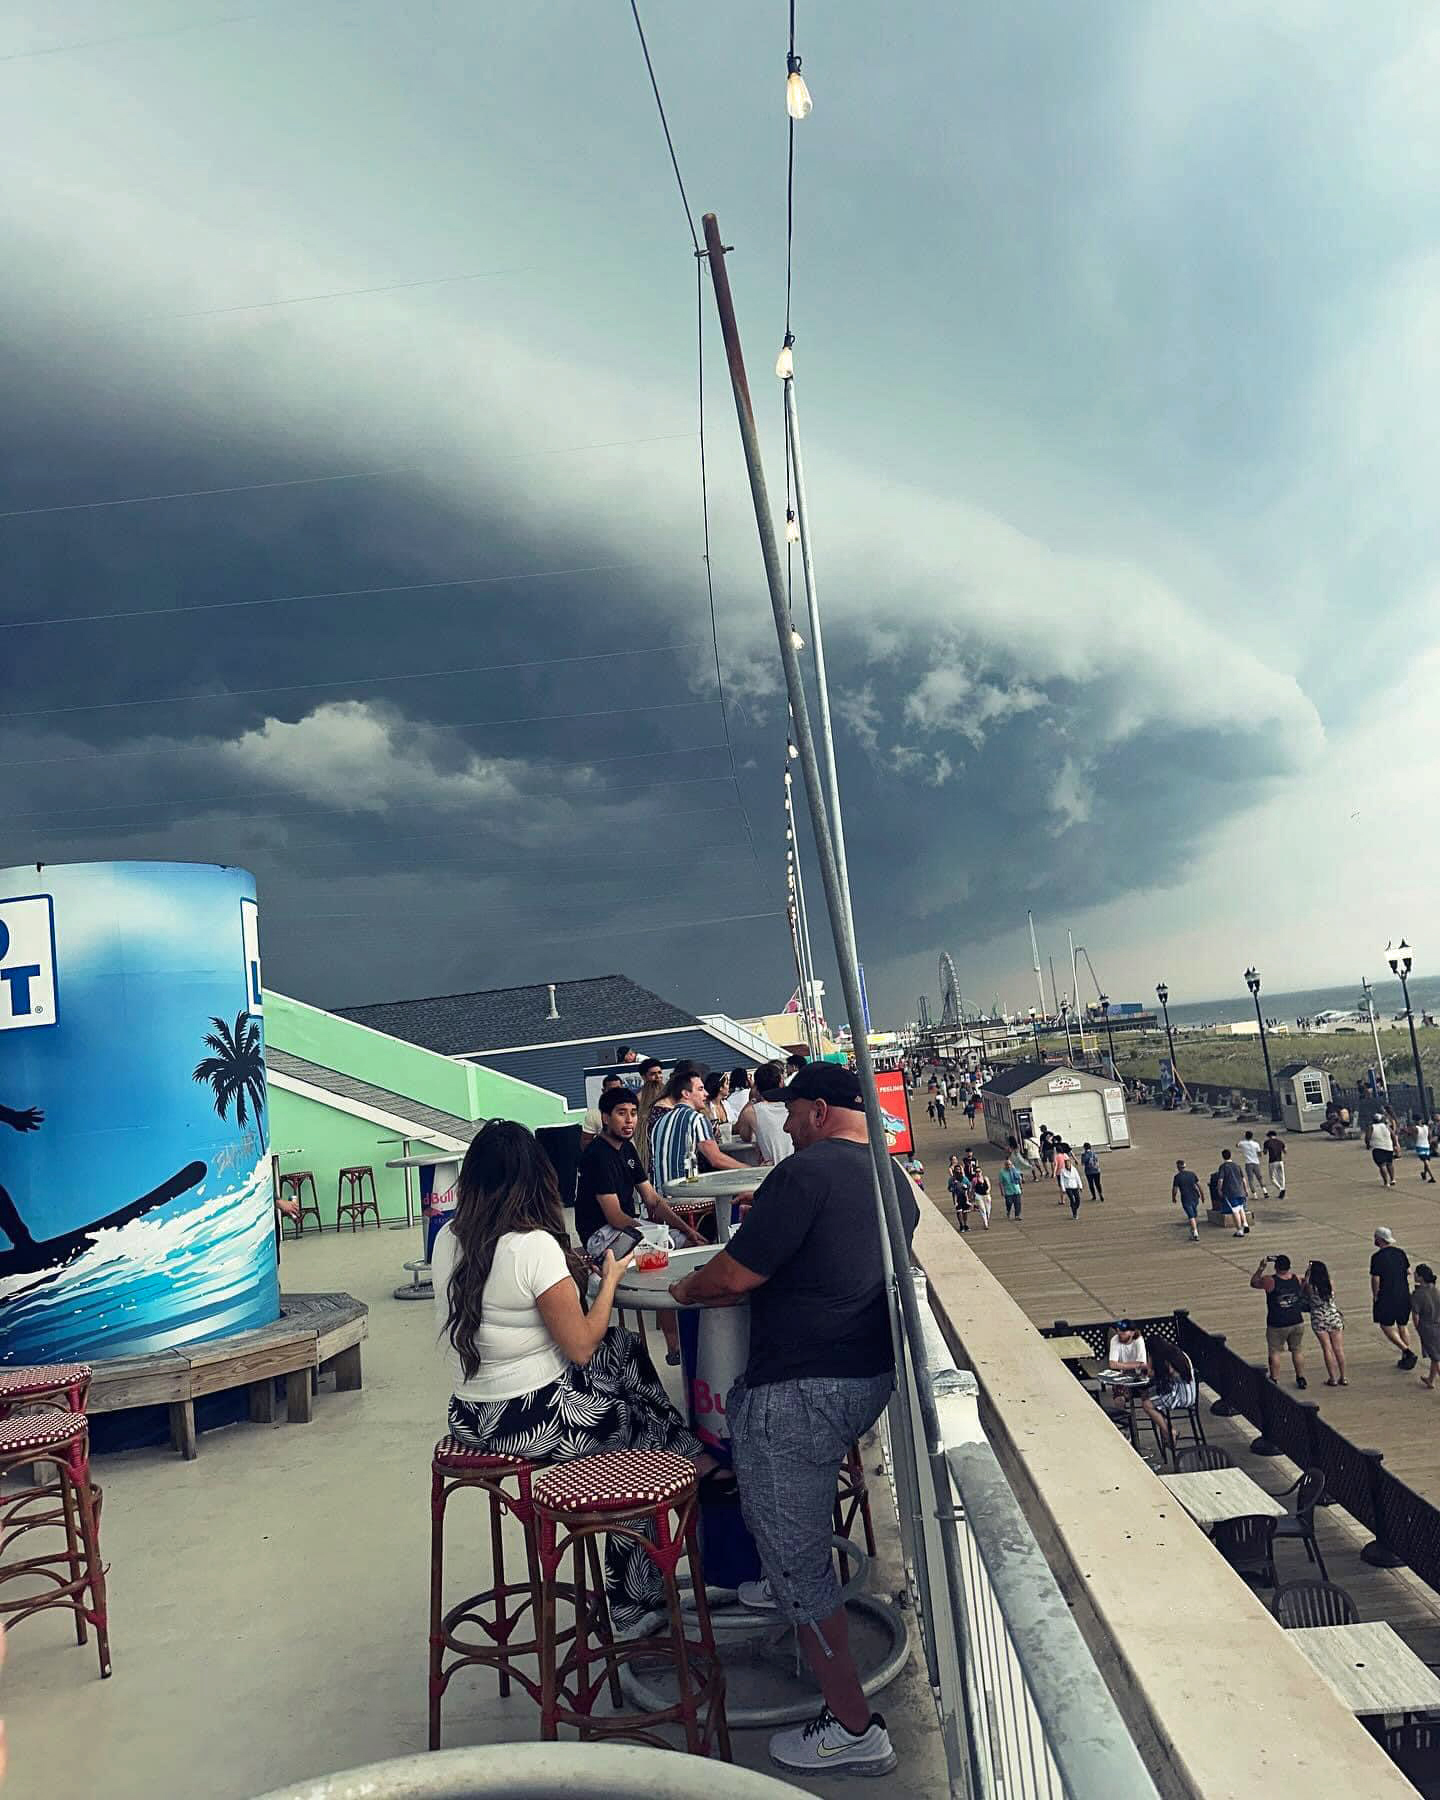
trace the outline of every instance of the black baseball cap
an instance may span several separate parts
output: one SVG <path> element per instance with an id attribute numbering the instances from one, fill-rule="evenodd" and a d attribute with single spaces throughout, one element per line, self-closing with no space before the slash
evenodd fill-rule
<path id="1" fill-rule="evenodd" d="M 858 1077 L 853 1070 L 838 1064 L 810 1063 L 799 1070 L 786 1085 L 766 1092 L 762 1097 L 768 1101 L 789 1102 L 793 1100 L 825 1101 L 829 1106 L 859 1111 L 864 1111 L 864 1101 Z"/>

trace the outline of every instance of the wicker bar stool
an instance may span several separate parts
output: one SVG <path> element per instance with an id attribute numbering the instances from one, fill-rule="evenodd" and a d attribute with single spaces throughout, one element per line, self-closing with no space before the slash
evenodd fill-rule
<path id="1" fill-rule="evenodd" d="M 295 1237 L 303 1236 L 305 1218 L 313 1215 L 317 1230 L 323 1230 L 323 1222 L 319 1207 L 313 1172 L 308 1170 L 300 1170 L 281 1174 L 279 1182 L 279 1195 L 282 1199 L 288 1194 L 295 1200 L 299 1208 L 298 1216 L 288 1222 L 282 1215 L 282 1230 L 285 1222 L 293 1223 Z M 304 1194 L 307 1184 L 310 1192 L 310 1203 L 306 1203 Z"/>
<path id="2" fill-rule="evenodd" d="M 838 1474 L 834 1513 L 835 1532 L 848 1539 L 852 1538 L 857 1515 L 862 1519 L 866 1552 L 873 1561 L 877 1553 L 877 1549 L 865 1470 L 860 1446 L 853 1443 Z"/>
<path id="3" fill-rule="evenodd" d="M 350 1218 L 352 1232 L 357 1226 L 364 1230 L 366 1210 L 372 1211 L 378 1228 L 381 1224 L 373 1168 L 368 1165 L 358 1165 L 339 1169 L 337 1188 L 337 1232 L 345 1216 Z M 369 1186 L 369 1199 L 365 1192 L 367 1179 Z"/>
<path id="4" fill-rule="evenodd" d="M 0 1624 L 12 1626 L 39 1612 L 63 1606 L 75 1614 L 77 1644 L 87 1643 L 87 1624 L 95 1627 L 101 1678 L 111 1675 L 104 1569 L 100 1558 L 97 1495 L 89 1479 L 88 1422 L 83 1414 L 52 1408 L 15 1412 L 0 1421 L 0 1479 L 22 1469 L 49 1462 L 56 1469 L 65 1533 L 65 1547 L 50 1554 L 0 1558 Z M 32 1490 L 0 1503 L 0 1541 L 8 1552 L 18 1537 L 44 1520 L 27 1516 L 39 1496 Z M 6 1597 L 5 1588 L 19 1578 L 27 1591 L 13 1598 Z M 52 1584 L 33 1592 L 35 1580 Z"/>
<path id="5" fill-rule="evenodd" d="M 431 1477 L 431 1569 L 429 1649 L 429 1748 L 440 1748 L 443 1698 L 452 1678 L 464 1667 L 482 1667 L 496 1670 L 501 1698 L 508 1697 L 512 1678 L 538 1703 L 541 1699 L 538 1631 L 540 1579 L 531 1488 L 537 1466 L 521 1458 L 489 1454 L 447 1436 L 434 1447 Z M 465 1488 L 489 1498 L 492 1586 L 444 1609 L 444 1532 L 447 1506 L 452 1495 Z M 573 1605 L 592 1607 L 592 1626 L 598 1633 L 607 1623 L 599 1617 L 604 1591 L 597 1546 L 589 1544 L 590 1581 L 577 1588 L 563 1583 L 559 1593 Z M 503 1529 L 506 1514 L 518 1521 L 524 1534 L 526 1568 L 523 1581 L 507 1581 Z M 612 1700 L 617 1707 L 622 1703 L 617 1676 L 612 1681 Z M 563 1642 L 574 1640 L 574 1628 L 560 1634 Z M 528 1627 L 521 1638 L 515 1634 L 528 1615 Z M 520 1664 L 534 1660 L 529 1674 Z"/>
<path id="6" fill-rule="evenodd" d="M 544 1468 L 531 1484 L 541 1576 L 541 1739 L 555 1740 L 560 1724 L 577 1728 L 582 1741 L 617 1737 L 668 1748 L 657 1726 L 682 1724 L 688 1753 L 731 1760 L 724 1702 L 724 1671 L 717 1654 L 700 1563 L 696 1522 L 697 1480 L 693 1465 L 683 1457 L 659 1451 L 614 1451 Z M 639 1640 L 615 1643 L 603 1604 L 600 1641 L 590 1642 L 591 1609 L 577 1604 L 575 1638 L 562 1658 L 556 1633 L 557 1572 L 567 1549 L 573 1553 L 577 1587 L 584 1578 L 580 1551 L 605 1534 L 641 1544 L 663 1576 L 668 1629 Z M 613 1693 L 620 1665 L 641 1658 L 649 1665 L 668 1657 L 674 1667 L 678 1690 L 677 1703 L 660 1711 L 597 1715 L 593 1707 L 608 1675 Z M 688 1636 L 677 1574 L 681 1557 L 688 1557 L 693 1594 L 695 1636 Z M 639 1528 L 646 1523 L 655 1530 L 651 1540 Z"/>
<path id="7" fill-rule="evenodd" d="M 0 1368 L 0 1418 L 17 1409 L 40 1406 L 55 1407 L 73 1413 L 85 1412 L 92 1372 L 90 1365 L 74 1363 L 47 1365 L 19 1365 Z"/>

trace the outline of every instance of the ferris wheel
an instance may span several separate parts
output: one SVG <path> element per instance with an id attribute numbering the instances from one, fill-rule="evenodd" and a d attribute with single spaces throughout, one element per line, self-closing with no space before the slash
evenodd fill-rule
<path id="1" fill-rule="evenodd" d="M 947 952 L 942 952 L 939 959 L 939 975 L 942 999 L 942 1013 L 941 1024 L 946 1025 L 958 1025 L 963 1023 L 961 998 L 956 969 L 951 955 Z"/>

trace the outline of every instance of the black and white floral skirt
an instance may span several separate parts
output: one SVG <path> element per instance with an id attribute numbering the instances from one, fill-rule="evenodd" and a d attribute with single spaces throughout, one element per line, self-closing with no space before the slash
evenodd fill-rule
<path id="1" fill-rule="evenodd" d="M 475 1448 L 544 1463 L 560 1463 L 603 1452 L 624 1449 L 668 1451 L 692 1459 L 703 1450 L 668 1397 L 641 1338 L 612 1323 L 587 1366 L 569 1366 L 555 1381 L 528 1394 L 491 1402 L 470 1401 L 451 1395 L 448 1427 L 454 1438 Z M 623 1633 L 664 1604 L 660 1574 L 642 1546 L 631 1538 L 607 1538 L 605 1561 L 607 1596 L 613 1625 Z"/>

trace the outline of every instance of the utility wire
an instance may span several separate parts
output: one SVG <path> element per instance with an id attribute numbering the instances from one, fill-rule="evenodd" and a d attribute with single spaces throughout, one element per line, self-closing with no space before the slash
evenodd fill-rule
<path id="1" fill-rule="evenodd" d="M 267 686 L 245 690 L 204 691 L 190 694 L 46 708 L 0 713 L 0 721 L 67 715 L 149 706 L 237 700 L 279 694 L 384 684 L 525 669 L 559 664 L 582 663 L 626 656 L 644 655 L 696 648 L 699 639 L 666 645 L 636 647 L 568 657 L 545 658 L 494 665 L 452 666 L 398 674 L 367 674 L 332 680 Z M 714 704 L 707 701 L 688 704 Z M 577 714 L 552 716 L 586 716 Z"/>
<path id="2" fill-rule="evenodd" d="M 136 496 L 53 504 L 0 511 L 0 520 L 82 511 L 111 509 L 201 498 L 379 479 L 397 475 L 426 472 L 431 466 L 424 462 L 389 466 L 364 471 L 328 473 L 321 475 Z M 541 457 L 686 440 L 694 437 L 692 431 L 557 447 L 491 460 L 508 462 L 533 460 Z"/>
<path id="3" fill-rule="evenodd" d="M 174 618 L 220 611 L 363 597 L 376 597 L 505 584 L 639 568 L 646 565 L 634 562 L 618 562 L 481 577 L 451 578 L 427 582 L 385 585 L 344 590 L 326 590 L 170 607 L 158 607 L 0 622 L 0 630 L 40 629 L 54 626 L 132 620 L 157 617 Z"/>
<path id="4" fill-rule="evenodd" d="M 233 24 L 269 18 L 278 9 L 267 8 L 262 10 L 229 15 L 177 25 L 135 29 L 98 38 L 72 41 L 33 50 L 0 54 L 0 64 L 60 55 L 134 41 L 162 39 Z M 281 16 L 293 10 L 297 0 L 287 0 Z"/>
<path id="5" fill-rule="evenodd" d="M 765 876 L 745 801 L 734 751 L 727 698 L 721 666 L 712 564 L 705 425 L 704 300 L 703 252 L 680 167 L 639 10 L 637 0 L 630 0 L 630 6 L 692 244 L 696 275 L 696 322 L 697 400 L 702 547 L 715 678 L 734 789 L 756 871 L 768 892 L 770 886 Z"/>

